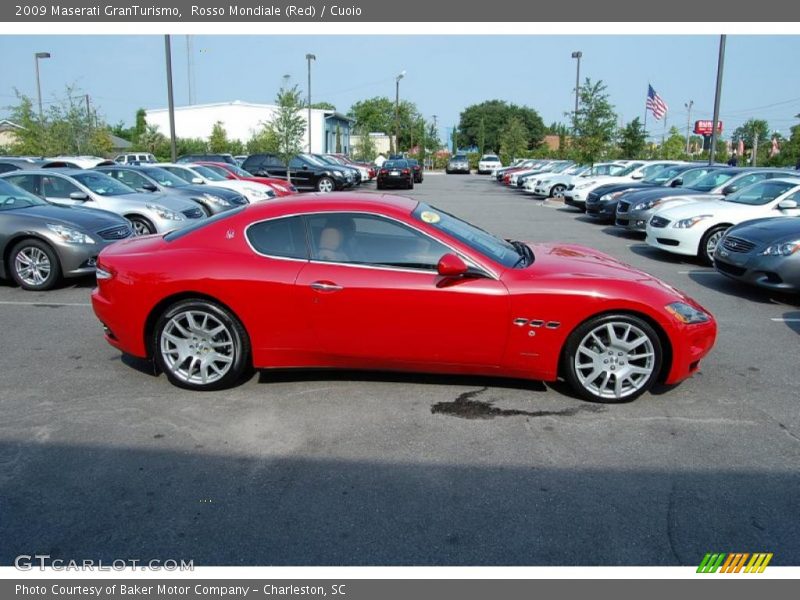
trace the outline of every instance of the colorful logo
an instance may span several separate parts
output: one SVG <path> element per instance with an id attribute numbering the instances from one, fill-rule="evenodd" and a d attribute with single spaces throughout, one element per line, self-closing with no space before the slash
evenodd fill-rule
<path id="1" fill-rule="evenodd" d="M 748 573 L 763 573 L 766 568 L 773 557 L 773 553 L 706 553 L 696 572 L 701 573 L 737 573 L 741 572 Z"/>

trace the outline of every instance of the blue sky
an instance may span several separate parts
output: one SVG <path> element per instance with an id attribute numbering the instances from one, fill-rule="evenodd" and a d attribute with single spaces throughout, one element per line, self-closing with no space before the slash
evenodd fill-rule
<path id="1" fill-rule="evenodd" d="M 314 101 L 327 100 L 345 112 L 354 101 L 378 95 L 394 97 L 394 76 L 404 69 L 408 73 L 401 83 L 401 97 L 414 101 L 427 120 L 436 114 L 442 135 L 457 121 L 461 110 L 471 104 L 495 97 L 537 109 L 546 123 L 569 120 L 563 114 L 574 106 L 575 61 L 569 57 L 573 50 L 582 50 L 581 75 L 606 81 L 612 101 L 624 122 L 643 115 L 647 85 L 649 81 L 669 105 L 668 124 L 686 128 L 687 113 L 683 103 L 694 100 L 692 119 L 711 118 L 719 36 L 352 36 L 220 36 L 193 36 L 196 103 L 236 100 L 271 103 L 285 73 L 305 91 L 306 79 L 305 53 L 314 53 L 312 92 Z M 163 36 L 16 36 L 0 35 L 0 56 L 4 56 L 0 86 L 0 107 L 14 103 L 14 87 L 35 98 L 34 51 L 49 51 L 53 58 L 41 62 L 43 97 L 47 101 L 73 83 L 90 95 L 107 121 L 132 123 L 135 109 L 167 106 Z M 767 119 L 772 129 L 787 135 L 800 109 L 800 82 L 795 73 L 800 52 L 800 36 L 728 36 L 721 116 L 726 134 L 751 116 Z M 188 104 L 186 35 L 172 36 L 175 95 L 177 105 Z M 650 133 L 660 137 L 663 125 L 648 119 Z"/>

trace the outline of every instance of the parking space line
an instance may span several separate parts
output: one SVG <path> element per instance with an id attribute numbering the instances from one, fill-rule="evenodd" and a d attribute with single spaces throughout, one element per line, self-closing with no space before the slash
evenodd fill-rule
<path id="1" fill-rule="evenodd" d="M 83 307 L 91 307 L 91 303 L 70 303 L 52 302 L 42 301 L 38 302 L 32 301 L 0 301 L 0 305 L 36 306 L 39 307 L 60 307 L 64 306 Z"/>
<path id="2" fill-rule="evenodd" d="M 676 273 L 681 274 L 713 274 L 715 275 L 720 274 L 715 270 L 701 270 L 697 269 L 699 270 L 691 270 L 679 271 Z"/>
<path id="3" fill-rule="evenodd" d="M 800 322 L 800 318 L 784 318 L 778 317 L 780 318 L 771 318 L 770 320 L 774 322 Z"/>

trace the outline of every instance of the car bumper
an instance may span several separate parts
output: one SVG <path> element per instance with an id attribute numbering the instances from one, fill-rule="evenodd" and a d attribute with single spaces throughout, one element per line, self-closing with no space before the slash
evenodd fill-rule
<path id="1" fill-rule="evenodd" d="M 99 254 L 104 248 L 112 244 L 114 242 L 106 242 L 104 243 L 97 243 L 89 245 L 77 244 L 54 243 L 53 246 L 57 252 L 62 271 L 63 276 L 67 278 L 93 274 L 96 269 L 96 261 Z"/>
<path id="2" fill-rule="evenodd" d="M 751 253 L 741 253 L 731 252 L 719 247 L 714 256 L 714 266 L 718 272 L 734 280 L 771 290 L 796 293 L 800 292 L 800 259 L 793 256 L 785 257 L 767 256 Z"/>
<path id="3" fill-rule="evenodd" d="M 587 194 L 585 192 L 570 190 L 565 193 L 564 198 L 565 204 L 583 209 L 586 207 L 586 198 Z"/>
<path id="4" fill-rule="evenodd" d="M 671 367 L 665 379 L 665 384 L 675 384 L 686 379 L 695 373 L 699 368 L 701 360 L 709 353 L 715 342 L 717 333 L 717 324 L 713 318 L 705 323 L 689 325 L 680 325 L 670 338 L 672 355 Z"/>
<path id="5" fill-rule="evenodd" d="M 616 203 L 607 203 L 603 202 L 597 203 L 590 203 L 586 202 L 586 215 L 603 222 L 613 222 L 615 217 L 616 209 Z"/>
<path id="6" fill-rule="evenodd" d="M 640 211 L 631 211 L 633 212 L 621 213 L 617 212 L 615 223 L 617 226 L 625 228 L 632 231 L 645 232 L 647 228 L 647 224 L 653 213 L 651 213 Z"/>
<path id="7" fill-rule="evenodd" d="M 662 228 L 655 228 L 648 224 L 646 228 L 646 244 L 672 253 L 689 256 L 696 256 L 698 251 L 699 243 L 702 236 L 706 230 L 682 229 L 677 229 L 669 226 Z"/>
<path id="8" fill-rule="evenodd" d="M 408 185 L 412 180 L 408 177 L 383 177 L 379 178 L 377 182 L 382 186 L 391 187 L 404 187 Z"/>

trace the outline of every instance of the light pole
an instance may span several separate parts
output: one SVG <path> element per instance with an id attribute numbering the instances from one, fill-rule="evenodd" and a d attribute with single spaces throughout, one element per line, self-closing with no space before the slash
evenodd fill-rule
<path id="1" fill-rule="evenodd" d="M 686 154 L 688 155 L 690 152 L 690 143 L 691 121 L 691 112 L 693 105 L 693 100 L 689 100 L 689 102 L 684 104 L 687 110 L 687 122 L 686 145 Z"/>
<path id="2" fill-rule="evenodd" d="M 169 111 L 170 135 L 171 158 L 174 163 L 177 158 L 175 124 L 173 86 L 171 54 L 171 40 L 170 35 L 165 35 L 165 52 L 167 79 L 168 105 Z"/>
<path id="3" fill-rule="evenodd" d="M 399 130 L 400 126 L 399 111 L 399 84 L 401 79 L 405 76 L 406 72 L 404 69 L 401 73 L 396 76 L 396 95 L 395 118 L 395 139 L 394 143 L 395 149 L 395 153 L 399 153 Z"/>
<path id="4" fill-rule="evenodd" d="M 572 58 L 577 60 L 576 71 L 575 103 L 575 108 L 573 122 L 573 134 L 575 134 L 577 130 L 577 119 L 579 104 L 580 76 L 580 63 L 582 56 L 582 51 L 576 51 L 571 54 Z"/>
<path id="5" fill-rule="evenodd" d="M 39 65 L 39 59 L 47 59 L 51 57 L 51 54 L 48 52 L 36 52 L 35 55 L 35 66 L 38 102 L 39 114 L 40 123 L 43 121 L 43 115 L 42 100 L 40 80 Z"/>
<path id="6" fill-rule="evenodd" d="M 312 128 L 311 123 L 312 116 L 311 99 L 311 61 L 316 60 L 316 56 L 308 52 L 305 56 L 307 61 L 308 83 L 307 99 L 308 107 L 308 152 L 312 153 L 311 138 L 311 132 Z"/>
<path id="7" fill-rule="evenodd" d="M 726 40 L 726 35 L 720 35 L 718 62 L 714 108 L 712 123 L 712 128 L 711 145 L 709 153 L 709 166 L 714 163 L 716 151 L 716 145 L 718 133 L 719 112 L 720 106 L 723 71 L 724 67 L 724 59 Z"/>

